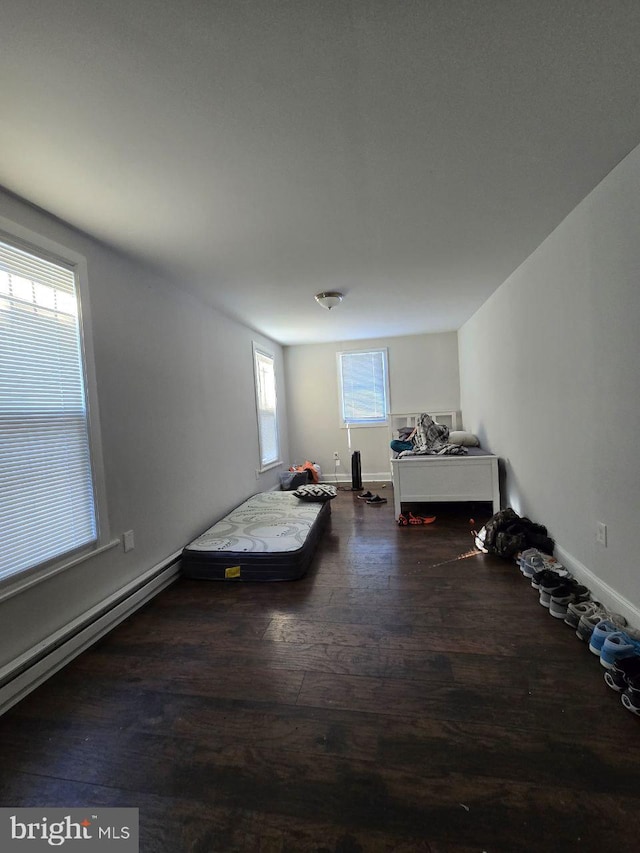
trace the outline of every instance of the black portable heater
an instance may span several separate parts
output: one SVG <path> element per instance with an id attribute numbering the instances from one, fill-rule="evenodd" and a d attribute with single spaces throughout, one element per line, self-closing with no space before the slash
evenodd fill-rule
<path id="1" fill-rule="evenodd" d="M 361 456 L 360 451 L 353 451 L 351 458 L 352 486 L 352 490 L 362 490 Z"/>

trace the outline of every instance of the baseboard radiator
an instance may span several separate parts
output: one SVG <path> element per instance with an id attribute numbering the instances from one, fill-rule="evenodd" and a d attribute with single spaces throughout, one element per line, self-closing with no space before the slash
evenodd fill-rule
<path id="1" fill-rule="evenodd" d="M 6 666 L 0 669 L 0 715 L 5 712 L 77 656 L 85 650 L 174 581 L 179 573 L 181 552 L 177 552 L 88 611 L 39 643 Z"/>

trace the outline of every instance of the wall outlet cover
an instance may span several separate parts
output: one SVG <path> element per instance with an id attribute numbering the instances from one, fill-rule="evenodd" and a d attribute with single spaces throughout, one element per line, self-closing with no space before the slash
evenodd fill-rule
<path id="1" fill-rule="evenodd" d="M 128 530 L 123 535 L 123 550 L 126 552 L 133 550 L 135 546 L 134 535 L 133 530 Z"/>

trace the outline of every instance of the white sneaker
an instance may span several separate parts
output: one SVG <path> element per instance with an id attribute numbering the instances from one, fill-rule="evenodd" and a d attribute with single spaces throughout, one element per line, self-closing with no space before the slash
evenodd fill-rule
<path id="1" fill-rule="evenodd" d="M 597 624 L 606 618 L 622 630 L 627 624 L 626 619 L 619 614 L 610 613 L 601 605 L 595 602 L 589 602 L 595 606 L 591 613 L 586 613 L 581 616 L 576 632 L 576 636 L 585 642 L 589 642 L 594 629 Z"/>

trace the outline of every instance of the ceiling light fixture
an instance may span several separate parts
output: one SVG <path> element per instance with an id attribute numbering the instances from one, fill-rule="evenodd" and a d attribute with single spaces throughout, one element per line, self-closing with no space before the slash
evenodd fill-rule
<path id="1" fill-rule="evenodd" d="M 315 295 L 315 299 L 319 305 L 329 310 L 338 305 L 343 299 L 343 293 L 336 291 L 331 291 L 327 292 L 322 292 Z"/>

